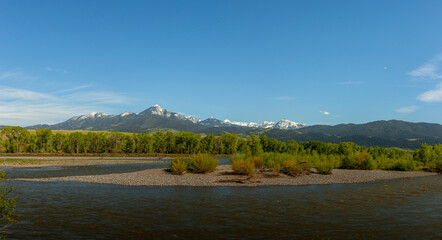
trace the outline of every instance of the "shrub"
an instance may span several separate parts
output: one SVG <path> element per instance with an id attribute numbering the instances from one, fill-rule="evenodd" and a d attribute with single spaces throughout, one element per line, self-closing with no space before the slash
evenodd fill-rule
<path id="1" fill-rule="evenodd" d="M 315 163 L 315 167 L 321 175 L 322 174 L 332 174 L 332 171 L 334 167 L 335 163 L 334 163 L 333 159 L 328 159 L 327 157 L 323 157 L 325 158 L 322 158 L 318 161 Z"/>
<path id="2" fill-rule="evenodd" d="M 172 160 L 170 165 L 170 169 L 172 173 L 177 175 L 181 175 L 185 173 L 188 167 L 189 161 L 185 158 L 176 158 Z"/>
<path id="3" fill-rule="evenodd" d="M 341 165 L 340 168 L 347 169 L 355 169 L 368 170 L 375 169 L 377 165 L 370 153 L 366 152 L 356 152 L 355 154 L 351 154 L 345 155 L 342 159 Z"/>
<path id="4" fill-rule="evenodd" d="M 252 160 L 254 164 L 255 167 L 258 168 L 263 168 L 264 166 L 264 164 L 262 158 L 258 156 L 252 156 Z"/>
<path id="5" fill-rule="evenodd" d="M 281 171 L 281 165 L 279 164 L 274 164 L 272 168 L 271 168 L 273 172 L 273 176 L 279 176 L 279 175 Z"/>
<path id="6" fill-rule="evenodd" d="M 364 168 L 363 169 L 367 170 L 371 170 L 376 169 L 377 165 L 375 160 L 370 156 L 371 157 L 368 157 L 364 162 L 364 166 L 363 164 Z"/>
<path id="7" fill-rule="evenodd" d="M 288 161 L 284 161 L 281 168 L 281 172 L 282 172 L 285 174 L 292 176 L 298 176 L 311 173 L 310 172 L 310 168 L 308 163 L 306 162 L 299 163 L 294 160 L 286 160 Z"/>
<path id="8" fill-rule="evenodd" d="M 293 160 L 295 160 L 295 156 L 289 154 L 283 153 L 265 153 L 260 156 L 265 167 L 269 168 L 270 169 L 274 167 L 276 165 L 282 165 L 284 161 Z"/>
<path id="9" fill-rule="evenodd" d="M 434 169 L 436 172 L 441 173 L 442 173 L 442 158 L 440 159 L 439 159 L 437 163 L 434 165 L 436 165 Z"/>
<path id="10" fill-rule="evenodd" d="M 230 162 L 232 167 L 232 169 L 235 173 L 243 175 L 253 175 L 255 171 L 255 165 L 253 159 L 244 155 L 242 155 L 238 156 L 232 157 Z"/>
<path id="11" fill-rule="evenodd" d="M 355 165 L 354 156 L 350 154 L 348 154 L 344 156 L 343 155 L 340 168 L 345 169 L 354 169 L 356 164 Z"/>
<path id="12" fill-rule="evenodd" d="M 412 171 L 416 170 L 416 169 L 418 165 L 416 161 L 410 160 L 397 160 L 392 166 L 385 170 L 402 171 Z"/>
<path id="13" fill-rule="evenodd" d="M 211 155 L 207 154 L 197 154 L 191 159 L 191 163 L 190 164 L 192 172 L 197 173 L 204 173 L 211 172 L 215 171 L 215 170 L 219 163 L 219 161 L 213 158 Z"/>

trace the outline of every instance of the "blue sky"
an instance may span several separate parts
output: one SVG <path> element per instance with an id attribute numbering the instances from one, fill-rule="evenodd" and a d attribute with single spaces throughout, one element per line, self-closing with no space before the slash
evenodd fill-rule
<path id="1" fill-rule="evenodd" d="M 212 116 L 224 120 L 261 122 L 265 120 L 277 121 L 283 118 L 307 124 L 365 123 L 370 121 L 396 119 L 417 122 L 442 123 L 442 1 L 245 1 L 241 0 L 205 1 L 18 1 L 0 1 L 0 125 L 18 125 L 25 126 L 40 123 L 56 123 L 77 115 L 98 111 L 110 114 L 118 114 L 126 111 L 139 112 L 157 103 L 170 110 L 204 119 Z"/>

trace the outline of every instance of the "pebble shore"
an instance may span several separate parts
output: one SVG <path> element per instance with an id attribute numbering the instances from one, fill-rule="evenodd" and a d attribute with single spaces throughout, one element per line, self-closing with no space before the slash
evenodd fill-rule
<path id="1" fill-rule="evenodd" d="M 276 186 L 299 185 L 328 184 L 338 184 L 361 183 L 391 179 L 406 178 L 439 175 L 437 173 L 419 172 L 404 172 L 392 171 L 370 170 L 354 170 L 334 169 L 331 175 L 323 175 L 315 173 L 298 177 L 293 177 L 281 174 L 276 177 L 270 177 L 260 176 L 255 179 L 261 183 L 251 183 L 247 181 L 243 183 L 231 182 L 213 182 L 216 180 L 220 180 L 236 178 L 244 178 L 244 176 L 234 174 L 229 164 L 223 166 L 219 166 L 215 172 L 204 174 L 199 174 L 187 173 L 181 176 L 172 174 L 164 169 L 150 169 L 136 172 L 101 175 L 77 176 L 47 178 L 31 179 L 14 179 L 24 181 L 37 181 L 41 182 L 50 181 L 73 181 L 94 183 L 111 184 L 133 186 Z"/>
<path id="2" fill-rule="evenodd" d="M 0 159 L 5 159 L 6 161 L 0 163 L 0 168 L 25 168 L 50 167 L 73 166 L 96 165 L 122 164 L 145 163 L 160 162 L 157 158 L 149 157 L 72 157 L 42 156 L 21 156 L 17 157 L 1 156 Z M 35 160 L 31 162 L 13 161 L 8 161 L 8 159 L 31 160 Z"/>

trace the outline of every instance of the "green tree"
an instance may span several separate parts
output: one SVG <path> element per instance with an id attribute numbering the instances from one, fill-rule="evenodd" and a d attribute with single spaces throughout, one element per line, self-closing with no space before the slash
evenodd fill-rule
<path id="1" fill-rule="evenodd" d="M 26 144 L 29 139 L 30 134 L 27 130 L 21 127 L 15 126 L 7 126 L 9 127 L 4 127 L 1 132 L 1 136 L 6 136 L 9 143 L 7 144 L 10 148 L 8 152 L 16 152 L 20 153 L 22 149 L 22 147 Z"/>
<path id="2" fill-rule="evenodd" d="M 157 132 L 153 134 L 154 143 L 153 144 L 153 148 L 155 153 L 164 153 L 166 152 L 165 141 L 165 134 L 162 132 Z"/>
<path id="3" fill-rule="evenodd" d="M 37 143 L 36 141 L 38 151 L 47 153 L 52 151 L 52 139 L 53 135 L 51 130 L 49 129 L 39 128 L 35 130 L 37 138 Z"/>
<path id="4" fill-rule="evenodd" d="M 67 139 L 67 135 L 65 134 L 57 133 L 53 136 L 52 141 L 52 145 L 55 151 L 60 153 L 64 151 L 64 145 L 66 145 Z"/>
<path id="5" fill-rule="evenodd" d="M 426 165 L 431 162 L 435 161 L 437 157 L 436 152 L 437 151 L 434 151 L 433 147 L 428 145 L 425 143 L 423 144 L 422 144 L 420 149 L 418 149 L 414 152 L 413 157 L 415 160 L 420 161 L 425 165 Z"/>
<path id="6" fill-rule="evenodd" d="M 204 153 L 214 154 L 215 153 L 215 149 L 216 139 L 214 134 L 208 134 L 208 135 L 201 139 L 201 152 Z"/>
<path id="7" fill-rule="evenodd" d="M 237 134 L 229 133 L 225 133 L 227 134 L 220 134 L 220 136 L 222 143 L 222 153 L 225 154 L 234 154 L 236 151 L 238 143 L 238 140 L 239 138 Z"/>
<path id="8" fill-rule="evenodd" d="M 251 151 L 249 146 L 247 140 L 243 139 L 239 139 L 238 141 L 237 152 L 245 155 L 251 155 Z"/>
<path id="9" fill-rule="evenodd" d="M 124 153 L 133 153 L 135 148 L 135 143 L 132 137 L 127 135 L 126 134 L 123 138 L 122 143 L 123 149 L 122 149 Z"/>
<path id="10" fill-rule="evenodd" d="M 117 132 L 113 132 L 107 135 L 110 151 L 113 153 L 121 153 L 123 148 L 123 140 L 125 136 L 123 133 Z"/>
<path id="11" fill-rule="evenodd" d="M 249 148 L 250 146 L 251 153 L 253 156 L 260 155 L 262 153 L 263 153 L 262 147 L 260 141 L 260 140 L 256 135 L 252 135 L 248 137 L 247 141 Z"/>
<path id="12" fill-rule="evenodd" d="M 70 134 L 69 135 L 69 148 L 72 153 L 83 153 L 87 150 L 86 141 L 85 135 L 79 132 L 74 132 Z"/>
<path id="13" fill-rule="evenodd" d="M 140 153 L 152 153 L 154 148 L 153 146 L 154 142 L 153 136 L 151 134 L 147 133 L 140 133 L 134 135 L 135 148 L 135 152 Z"/>
<path id="14" fill-rule="evenodd" d="M 164 150 L 168 153 L 175 153 L 176 143 L 176 134 L 173 133 L 169 131 L 165 134 L 164 138 L 164 142 L 166 146 L 165 145 L 166 150 Z"/>

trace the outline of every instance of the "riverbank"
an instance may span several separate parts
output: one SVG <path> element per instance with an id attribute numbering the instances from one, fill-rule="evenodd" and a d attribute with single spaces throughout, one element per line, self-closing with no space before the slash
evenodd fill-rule
<path id="1" fill-rule="evenodd" d="M 172 174 L 164 169 L 150 169 L 136 172 L 100 175 L 75 176 L 31 179 L 22 178 L 14 180 L 43 182 L 52 181 L 71 181 L 95 183 L 123 185 L 132 186 L 279 186 L 302 185 L 325 184 L 337 184 L 360 183 L 391 179 L 416 177 L 437 175 L 437 173 L 419 172 L 405 172 L 391 171 L 369 170 L 354 170 L 334 169 L 332 175 L 323 175 L 316 173 L 298 177 L 293 177 L 281 174 L 276 177 L 272 177 L 261 175 L 256 176 L 253 180 L 258 182 L 254 182 L 244 181 L 244 183 L 232 182 L 215 182 L 221 180 L 226 180 L 236 178 L 244 178 L 246 177 L 234 174 L 230 165 L 218 166 L 217 171 L 206 174 L 197 174 L 187 173 L 180 176 Z"/>
<path id="2" fill-rule="evenodd" d="M 48 167 L 74 166 L 91 165 L 97 165 L 120 164 L 147 163 L 154 162 L 159 162 L 158 158 L 152 157 L 103 157 L 81 156 L 66 156 L 62 157 L 56 156 L 22 156 L 18 157 L 8 156 L 0 156 L 0 168 L 25 168 Z"/>

